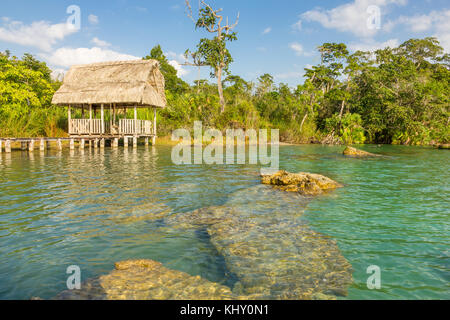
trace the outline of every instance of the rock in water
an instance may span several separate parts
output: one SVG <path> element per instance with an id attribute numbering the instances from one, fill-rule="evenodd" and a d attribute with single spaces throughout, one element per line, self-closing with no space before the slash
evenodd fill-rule
<path id="1" fill-rule="evenodd" d="M 440 149 L 450 149 L 450 144 L 441 144 L 437 147 Z"/>
<path id="2" fill-rule="evenodd" d="M 198 228 L 205 228 L 209 235 L 211 242 L 223 257 L 228 269 L 240 280 L 234 285 L 233 293 L 243 297 L 258 295 L 262 299 L 334 299 L 336 295 L 346 295 L 347 288 L 352 282 L 352 266 L 342 255 L 335 241 L 311 229 L 300 219 L 309 199 L 296 193 L 291 194 L 263 185 L 259 185 L 233 193 L 224 205 L 198 209 L 192 212 L 180 213 L 165 220 L 169 227 Z"/>
<path id="3" fill-rule="evenodd" d="M 370 157 L 379 156 L 379 155 L 371 153 L 361 150 L 348 146 L 344 149 L 343 154 L 347 156 L 366 157 Z"/>
<path id="4" fill-rule="evenodd" d="M 262 183 L 276 186 L 279 189 L 286 191 L 298 192 L 305 195 L 315 195 L 320 194 L 324 191 L 332 190 L 342 186 L 342 185 L 331 179 L 322 175 L 302 172 L 300 173 L 290 173 L 282 170 L 272 175 L 262 175 Z"/>
<path id="5" fill-rule="evenodd" d="M 80 290 L 66 290 L 56 296 L 55 299 L 60 300 L 159 300 L 161 299 L 190 300 L 227 299 L 237 299 L 239 297 L 232 294 L 230 288 L 217 283 L 211 282 L 198 276 L 192 276 L 184 272 L 169 269 L 165 267 L 160 263 L 152 260 L 142 259 L 140 260 L 129 260 L 115 263 L 115 270 L 108 274 L 89 280 L 82 284 Z"/>

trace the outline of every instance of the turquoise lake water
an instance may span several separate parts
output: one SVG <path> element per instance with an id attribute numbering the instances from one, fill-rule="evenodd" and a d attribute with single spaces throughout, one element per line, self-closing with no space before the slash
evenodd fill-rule
<path id="1" fill-rule="evenodd" d="M 259 167 L 254 165 L 173 165 L 171 159 L 171 147 L 159 146 L 153 148 L 91 150 L 68 152 L 49 151 L 44 154 L 15 151 L 11 154 L 0 153 L 0 299 L 28 299 L 32 297 L 51 298 L 66 289 L 66 267 L 77 264 L 82 269 L 82 280 L 108 273 L 113 269 L 114 262 L 134 258 L 144 258 L 160 261 L 167 267 L 231 286 L 238 280 L 228 269 L 224 259 L 212 244 L 207 233 L 201 230 L 170 228 L 164 222 L 167 217 L 211 206 L 234 205 L 238 195 L 256 207 L 261 199 L 248 190 L 260 185 Z M 353 267 L 353 281 L 348 290 L 348 295 L 338 299 L 450 299 L 450 155 L 449 151 L 422 147 L 364 145 L 362 149 L 384 156 L 366 159 L 347 158 L 341 155 L 343 147 L 307 145 L 302 146 L 280 146 L 280 168 L 292 172 L 304 171 L 323 174 L 343 184 L 343 188 L 314 198 L 298 199 L 293 195 L 291 208 L 300 212 L 300 217 L 310 228 L 335 240 L 342 254 Z M 381 289 L 368 290 L 366 282 L 369 275 L 366 271 L 371 264 L 381 268 Z M 266 214 L 277 211 L 279 199 L 263 199 L 270 202 Z"/>

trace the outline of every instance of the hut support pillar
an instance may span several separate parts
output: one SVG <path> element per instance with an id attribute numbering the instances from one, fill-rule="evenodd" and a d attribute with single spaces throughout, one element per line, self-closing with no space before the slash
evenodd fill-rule
<path id="1" fill-rule="evenodd" d="M 62 149 L 62 144 L 61 139 L 58 139 L 57 142 L 57 147 L 60 152 Z"/>
<path id="2" fill-rule="evenodd" d="M 22 151 L 27 150 L 27 142 L 23 141 L 21 143 L 21 149 Z"/>
<path id="3" fill-rule="evenodd" d="M 91 135 L 93 130 L 92 114 L 92 104 L 90 104 L 89 107 L 89 135 Z"/>
<path id="4" fill-rule="evenodd" d="M 94 141 L 94 149 L 97 149 L 98 147 L 98 141 L 99 143 L 98 138 L 95 138 Z"/>
<path id="5" fill-rule="evenodd" d="M 84 149 L 85 147 L 85 139 L 81 139 L 80 144 L 80 149 Z"/>
<path id="6" fill-rule="evenodd" d="M 74 140 L 75 139 L 70 139 L 70 150 L 74 150 L 75 149 Z"/>
<path id="7" fill-rule="evenodd" d="M 11 153 L 11 140 L 7 139 L 9 140 L 6 140 L 5 145 L 5 152 L 7 153 Z"/>
<path id="8" fill-rule="evenodd" d="M 68 106 L 68 130 L 69 136 L 72 132 L 71 123 L 71 108 L 72 107 Z"/>
<path id="9" fill-rule="evenodd" d="M 106 139 L 102 138 L 100 140 L 100 148 L 103 149 L 104 149 L 105 145 L 105 140 Z"/>
<path id="10" fill-rule="evenodd" d="M 128 137 L 125 136 L 124 139 L 124 147 L 127 148 L 128 148 Z"/>
<path id="11" fill-rule="evenodd" d="M 133 148 L 137 148 L 137 136 L 135 136 L 137 135 L 133 136 Z"/>
<path id="12" fill-rule="evenodd" d="M 40 142 L 40 148 L 39 148 L 41 152 L 44 151 L 45 151 L 45 143 L 44 139 L 41 139 Z"/>
<path id="13" fill-rule="evenodd" d="M 154 113 L 153 126 L 153 130 L 152 145 L 154 145 L 156 144 L 157 128 L 157 112 L 155 107 L 154 109 Z"/>
<path id="14" fill-rule="evenodd" d="M 101 104 L 101 129 L 103 135 L 105 132 L 104 116 L 104 104 Z"/>
<path id="15" fill-rule="evenodd" d="M 145 146 L 148 146 L 149 144 L 149 138 L 147 137 L 145 137 Z"/>
<path id="16" fill-rule="evenodd" d="M 34 150 L 35 140 L 31 139 L 33 140 L 30 140 L 28 147 L 29 152 L 33 152 Z"/>
<path id="17" fill-rule="evenodd" d="M 50 149 L 50 141 L 47 140 L 46 143 L 46 149 Z"/>
<path id="18" fill-rule="evenodd" d="M 112 147 L 114 148 L 118 148 L 118 144 L 119 140 L 118 138 L 114 138 L 113 140 Z"/>

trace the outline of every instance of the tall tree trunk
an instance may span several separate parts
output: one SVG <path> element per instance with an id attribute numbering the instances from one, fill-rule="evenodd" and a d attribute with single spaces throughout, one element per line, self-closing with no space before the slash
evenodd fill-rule
<path id="1" fill-rule="evenodd" d="M 300 133 L 302 130 L 302 128 L 306 119 L 308 115 L 308 112 L 306 112 L 306 113 L 302 120 L 300 128 Z"/>
<path id="2" fill-rule="evenodd" d="M 217 78 L 218 90 L 220 101 L 221 109 L 221 113 L 223 113 L 225 109 L 225 100 L 223 95 L 222 78 L 222 69 L 220 66 L 217 71 Z"/>

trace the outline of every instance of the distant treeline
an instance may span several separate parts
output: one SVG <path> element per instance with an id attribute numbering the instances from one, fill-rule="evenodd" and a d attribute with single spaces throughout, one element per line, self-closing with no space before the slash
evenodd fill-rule
<path id="1" fill-rule="evenodd" d="M 246 81 L 237 75 L 228 75 L 223 82 L 226 107 L 222 113 L 216 85 L 206 80 L 198 80 L 191 86 L 178 77 L 176 69 L 170 65 L 160 46 L 155 46 L 146 58 L 159 60 L 166 82 L 167 107 L 158 113 L 158 135 L 169 135 L 173 129 L 183 127 L 192 128 L 194 121 L 201 120 L 204 127 L 225 128 L 279 128 L 281 141 L 302 143 L 317 142 L 342 143 L 385 143 L 423 145 L 450 142 L 450 56 L 444 52 L 435 38 L 410 39 L 396 48 L 388 48 L 370 52 L 360 51 L 350 54 L 345 44 L 326 43 L 318 48 L 321 58 L 320 64 L 305 69 L 305 81 L 294 89 L 282 83 L 277 86 L 270 74 L 262 74 L 256 83 Z M 67 128 L 66 110 L 51 105 L 51 97 L 61 84 L 51 79 L 51 70 L 42 62 L 27 54 L 21 59 L 11 56 L 9 52 L 0 54 L 0 136 L 62 136 Z M 152 117 L 143 110 L 139 117 Z"/>

